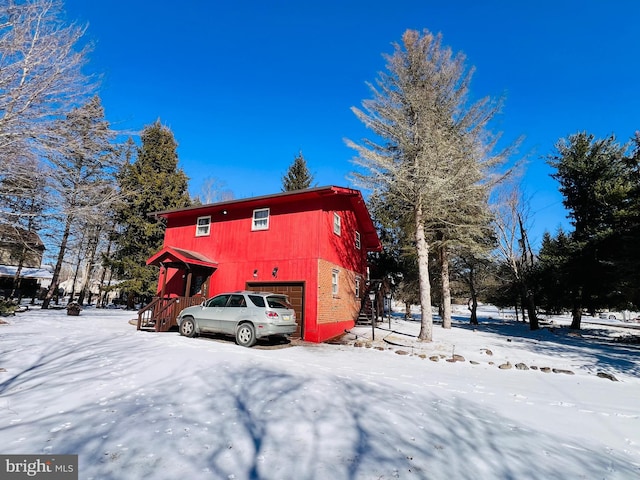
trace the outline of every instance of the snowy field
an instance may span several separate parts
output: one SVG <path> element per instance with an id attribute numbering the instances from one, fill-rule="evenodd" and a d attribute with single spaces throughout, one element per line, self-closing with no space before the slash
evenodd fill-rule
<path id="1" fill-rule="evenodd" d="M 484 312 L 479 327 L 471 328 L 464 317 L 457 317 L 452 330 L 434 327 L 434 342 L 426 345 L 416 341 L 419 323 L 394 318 L 389 332 L 387 320 L 379 326 L 373 342 L 371 327 L 357 327 L 338 344 L 259 345 L 249 350 L 219 338 L 184 338 L 175 333 L 138 333 L 128 322 L 136 314 L 126 311 L 85 309 L 79 317 L 66 316 L 65 311 L 33 310 L 3 319 L 8 323 L 0 326 L 0 454 L 79 454 L 79 479 L 275 479 L 640 479 L 640 332 L 614 326 L 586 325 L 580 336 L 569 334 L 565 319 L 554 319 L 554 325 L 534 333 L 512 320 L 500 320 L 498 312 Z"/>

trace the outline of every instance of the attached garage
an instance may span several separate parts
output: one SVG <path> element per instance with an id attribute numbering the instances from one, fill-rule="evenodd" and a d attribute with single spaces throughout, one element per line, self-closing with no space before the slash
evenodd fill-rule
<path id="1" fill-rule="evenodd" d="M 298 338 L 303 337 L 304 327 L 305 282 L 246 282 L 246 290 L 269 292 L 280 294 L 287 295 L 292 306 L 295 311 L 298 325 L 298 330 L 291 336 Z"/>

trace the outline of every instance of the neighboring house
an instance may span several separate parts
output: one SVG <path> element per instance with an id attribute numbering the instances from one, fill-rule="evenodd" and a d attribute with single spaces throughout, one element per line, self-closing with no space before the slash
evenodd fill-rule
<path id="1" fill-rule="evenodd" d="M 23 296 L 34 296 L 37 292 L 41 280 L 51 279 L 52 275 L 50 271 L 41 267 L 42 258 L 45 250 L 44 244 L 36 233 L 9 224 L 0 224 L 0 296 L 9 296 L 13 290 L 15 277 L 19 272 L 20 282 L 20 292 L 14 292 Z"/>
<path id="2" fill-rule="evenodd" d="M 163 249 L 146 262 L 160 267 L 157 302 L 164 300 L 161 307 L 149 307 L 146 311 L 173 311 L 168 319 L 149 318 L 156 331 L 166 330 L 175 324 L 177 310 L 200 301 L 199 296 L 210 297 L 220 292 L 246 289 L 284 293 L 288 295 L 296 311 L 300 329 L 299 336 L 308 341 L 319 342 L 335 337 L 353 326 L 365 297 L 368 278 L 367 252 L 380 251 L 382 247 L 375 228 L 360 192 L 349 188 L 327 186 L 154 213 L 167 221 Z M 138 328 L 146 326 L 141 315 Z M 173 305 L 169 305 L 167 298 L 172 298 Z"/>

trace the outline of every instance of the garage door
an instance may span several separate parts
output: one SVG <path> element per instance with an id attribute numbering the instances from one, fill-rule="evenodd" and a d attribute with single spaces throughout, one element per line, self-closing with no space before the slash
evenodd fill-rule
<path id="1" fill-rule="evenodd" d="M 292 337 L 301 337 L 304 330 L 304 282 L 247 282 L 246 286 L 247 290 L 262 291 L 277 293 L 287 295 L 292 306 L 296 313 L 298 328 L 295 334 L 292 334 Z"/>

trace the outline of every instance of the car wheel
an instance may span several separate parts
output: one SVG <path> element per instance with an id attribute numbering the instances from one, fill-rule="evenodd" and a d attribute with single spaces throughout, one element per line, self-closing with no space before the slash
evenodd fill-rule
<path id="1" fill-rule="evenodd" d="M 196 331 L 195 322 L 193 318 L 189 317 L 182 320 L 180 327 L 180 334 L 184 336 L 192 338 L 196 336 Z"/>
<path id="2" fill-rule="evenodd" d="M 608 319 L 613 320 L 617 319 L 616 318 L 616 316 L 612 314 L 613 315 L 609 315 Z"/>
<path id="3" fill-rule="evenodd" d="M 246 347 L 252 347 L 256 342 L 256 337 L 255 330 L 252 324 L 248 323 L 244 323 L 239 326 L 236 331 L 236 341 L 238 345 Z"/>

